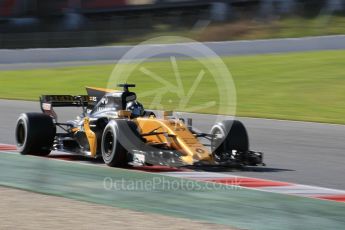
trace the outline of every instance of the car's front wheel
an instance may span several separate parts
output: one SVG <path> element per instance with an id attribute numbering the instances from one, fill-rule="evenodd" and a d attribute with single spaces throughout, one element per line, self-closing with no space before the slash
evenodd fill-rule
<path id="1" fill-rule="evenodd" d="M 127 166 L 128 162 L 128 152 L 123 146 L 120 142 L 119 138 L 120 132 L 119 124 L 117 124 L 121 121 L 112 121 L 108 123 L 108 124 L 105 128 L 102 135 L 101 145 L 101 149 L 102 157 L 104 161 L 108 166 L 115 167 L 122 167 Z"/>
<path id="2" fill-rule="evenodd" d="M 211 130 L 212 138 L 211 143 L 211 147 L 215 160 L 220 162 L 228 158 L 234 149 L 239 152 L 245 152 L 249 151 L 249 140 L 245 126 L 241 122 L 237 120 L 226 120 L 221 122 L 220 122 L 213 126 Z"/>

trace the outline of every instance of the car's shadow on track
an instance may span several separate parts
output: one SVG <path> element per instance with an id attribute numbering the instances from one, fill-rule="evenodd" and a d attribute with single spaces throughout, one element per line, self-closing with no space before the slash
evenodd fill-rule
<path id="1" fill-rule="evenodd" d="M 189 170 L 199 171 L 214 172 L 235 172 L 239 171 L 244 172 L 255 172 L 260 173 L 275 172 L 294 171 L 296 170 L 269 167 L 259 166 L 256 167 L 252 166 L 208 166 L 187 166 L 178 168 L 165 166 L 153 166 L 131 167 L 125 167 L 128 169 L 134 169 L 143 171 L 154 172 L 169 172 Z M 46 157 L 53 159 L 80 162 L 91 164 L 105 165 L 102 159 L 98 158 L 94 159 L 80 155 L 64 154 L 59 154 L 57 155 L 53 154 Z"/>
<path id="2" fill-rule="evenodd" d="M 51 159 L 67 161 L 78 162 L 88 164 L 94 164 L 102 166 L 106 166 L 102 158 L 92 158 L 81 155 L 65 154 L 60 153 L 58 154 L 53 154 L 46 157 L 47 158 Z M 173 167 L 165 166 L 128 166 L 126 167 L 121 167 L 127 169 L 131 169 L 150 172 L 170 172 L 179 171 L 183 171 L 186 169 Z"/>
<path id="3" fill-rule="evenodd" d="M 93 164 L 104 164 L 103 160 L 100 158 L 92 158 L 80 155 L 64 154 L 59 154 L 57 155 L 53 154 L 48 156 L 47 157 L 47 158 L 61 160 L 70 161 L 83 162 Z"/>
<path id="4" fill-rule="evenodd" d="M 294 171 L 296 170 L 279 168 L 268 167 L 256 166 L 258 167 L 252 166 L 230 166 L 232 167 L 226 166 L 228 167 L 222 166 L 199 166 L 197 167 L 191 166 L 187 168 L 193 170 L 198 171 L 217 172 L 234 172 L 238 171 L 245 172 L 256 172 L 260 173 L 275 172 Z"/>

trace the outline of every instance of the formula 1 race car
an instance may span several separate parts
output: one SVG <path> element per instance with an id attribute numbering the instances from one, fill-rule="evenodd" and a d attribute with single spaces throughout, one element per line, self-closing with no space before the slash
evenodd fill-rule
<path id="1" fill-rule="evenodd" d="M 187 125 L 183 119 L 174 119 L 171 112 L 165 112 L 159 120 L 154 112 L 145 110 L 138 101 L 135 93 L 128 90 L 136 85 L 120 83 L 119 87 L 123 87 L 122 91 L 107 89 L 86 87 L 88 95 L 73 96 L 69 95 L 44 95 L 40 97 L 40 103 L 43 113 L 27 113 L 21 114 L 17 122 L 15 133 L 18 151 L 23 154 L 40 155 L 47 155 L 53 150 L 68 152 L 96 158 L 102 158 L 107 165 L 120 167 L 128 165 L 165 165 L 170 166 L 205 165 L 244 165 L 252 166 L 263 165 L 263 153 L 250 151 L 247 132 L 243 124 L 236 120 L 225 120 L 214 125 L 209 133 L 196 132 L 193 128 L 191 119 L 187 119 Z M 81 107 L 83 112 L 77 119 L 63 123 L 59 123 L 53 107 Z M 201 144 L 201 138 L 207 140 L 209 144 Z"/>

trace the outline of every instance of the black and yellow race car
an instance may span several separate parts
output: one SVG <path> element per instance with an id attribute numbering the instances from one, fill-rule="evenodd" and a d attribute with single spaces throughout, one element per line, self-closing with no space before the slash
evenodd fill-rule
<path id="1" fill-rule="evenodd" d="M 194 131 L 189 118 L 187 123 L 182 119 L 175 119 L 170 112 L 165 112 L 161 118 L 157 118 L 154 112 L 144 110 L 143 106 L 138 102 L 136 94 L 128 89 L 136 86 L 131 84 L 120 84 L 121 90 L 117 90 L 87 87 L 87 95 L 72 96 L 68 95 L 44 95 L 40 97 L 40 104 L 43 113 L 23 113 L 18 119 L 15 132 L 17 147 L 21 154 L 42 155 L 48 155 L 51 151 L 55 150 L 84 155 L 93 158 L 102 158 L 108 166 L 145 165 L 160 165 L 175 166 L 198 165 L 245 165 L 252 166 L 263 165 L 263 154 L 249 150 L 249 141 L 246 129 L 240 121 L 234 120 L 225 120 L 214 125 L 209 133 L 202 133 Z M 74 120 L 62 123 L 58 121 L 54 107 L 81 107 L 83 112 Z M 207 140 L 209 144 L 202 144 L 201 138 Z"/>

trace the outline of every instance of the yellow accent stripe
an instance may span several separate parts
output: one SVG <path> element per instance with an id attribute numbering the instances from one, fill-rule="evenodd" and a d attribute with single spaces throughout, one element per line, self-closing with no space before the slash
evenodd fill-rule
<path id="1" fill-rule="evenodd" d="M 97 146 L 97 140 L 96 135 L 90 128 L 89 122 L 89 118 L 87 116 L 84 120 L 84 128 L 89 144 L 90 148 L 91 156 L 94 157 L 96 156 Z"/>
<path id="2" fill-rule="evenodd" d="M 91 87 L 86 86 L 86 88 L 95 90 L 100 91 L 106 92 L 109 93 L 115 92 L 119 92 L 119 90 L 109 89 L 105 88 Z"/>

